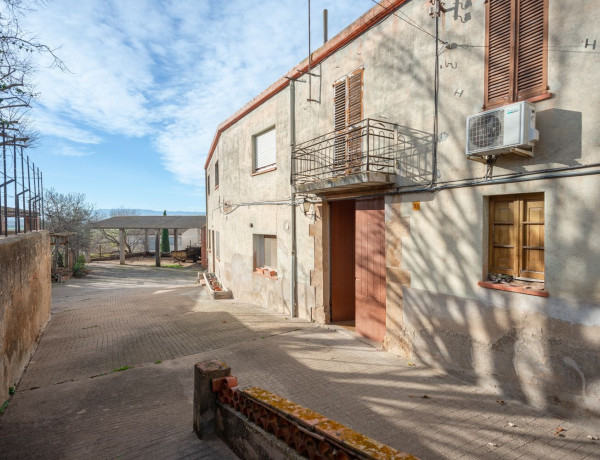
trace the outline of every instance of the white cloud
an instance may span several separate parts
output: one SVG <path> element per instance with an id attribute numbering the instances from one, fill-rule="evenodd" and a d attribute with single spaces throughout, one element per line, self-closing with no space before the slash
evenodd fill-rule
<path id="1" fill-rule="evenodd" d="M 57 149 L 53 150 L 55 155 L 72 157 L 83 157 L 92 155 L 92 152 L 84 148 L 76 148 L 72 146 L 60 145 Z"/>
<path id="2" fill-rule="evenodd" d="M 61 47 L 58 51 L 72 73 L 41 69 L 38 76 L 42 108 L 34 114 L 41 132 L 79 143 L 98 144 L 103 134 L 131 137 L 150 136 L 165 167 L 183 184 L 202 184 L 204 159 L 212 141 L 216 126 L 307 55 L 307 30 L 306 3 L 295 0 L 250 2 L 240 0 L 225 2 L 220 1 L 172 0 L 161 2 L 150 0 L 123 1 L 55 0 L 28 17 L 27 29 L 35 31 L 42 42 Z M 374 5 L 370 0 L 335 1 L 313 0 L 314 43 L 319 44 L 321 9 L 330 8 L 330 37 Z"/>
<path id="3" fill-rule="evenodd" d="M 100 144 L 101 138 L 88 130 L 78 128 L 65 117 L 50 114 L 52 113 L 40 106 L 40 110 L 36 110 L 35 117 L 35 128 L 43 135 L 49 135 L 61 138 L 73 142 L 81 144 Z"/>

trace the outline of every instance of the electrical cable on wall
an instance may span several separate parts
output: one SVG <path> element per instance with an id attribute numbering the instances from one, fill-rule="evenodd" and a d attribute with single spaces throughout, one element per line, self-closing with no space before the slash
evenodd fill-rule
<path id="1" fill-rule="evenodd" d="M 448 43 L 440 39 L 423 28 L 415 21 L 403 12 L 401 12 L 408 20 L 403 18 L 394 12 L 391 14 L 420 31 L 426 34 L 435 39 L 441 43 L 445 45 Z M 382 8 L 387 11 L 391 11 L 390 8 L 383 5 L 376 0 L 370 0 L 374 3 Z"/>

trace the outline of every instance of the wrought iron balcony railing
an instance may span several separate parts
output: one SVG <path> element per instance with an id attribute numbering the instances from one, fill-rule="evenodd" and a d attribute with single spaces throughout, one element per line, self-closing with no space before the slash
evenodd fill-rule
<path id="1" fill-rule="evenodd" d="M 401 170 L 404 177 L 422 175 L 423 161 L 424 147 L 431 144 L 431 135 L 385 121 L 370 119 L 365 119 L 360 122 L 343 130 L 335 131 L 296 145 L 293 150 L 293 184 L 297 185 L 338 178 L 368 172 L 374 172 L 388 174 L 399 174 Z"/>

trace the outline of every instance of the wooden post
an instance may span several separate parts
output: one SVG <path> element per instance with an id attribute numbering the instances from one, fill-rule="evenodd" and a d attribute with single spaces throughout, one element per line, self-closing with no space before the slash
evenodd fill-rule
<path id="1" fill-rule="evenodd" d="M 149 231 L 150 230 L 146 229 L 144 231 L 144 253 L 147 254 L 149 253 L 149 246 L 148 241 L 149 235 Z"/>
<path id="2" fill-rule="evenodd" d="M 120 265 L 125 265 L 125 230 L 123 229 L 119 229 L 119 247 L 120 261 Z"/>
<path id="3" fill-rule="evenodd" d="M 174 231 L 174 251 L 178 251 L 178 229 L 175 228 Z"/>
<path id="4" fill-rule="evenodd" d="M 161 265 L 160 243 L 160 229 L 156 229 L 155 246 L 155 263 L 156 267 L 160 267 Z"/>
<path id="5" fill-rule="evenodd" d="M 63 266 L 65 269 L 69 269 L 70 265 L 69 260 L 69 249 L 68 238 L 66 238 L 64 244 L 64 249 Z"/>

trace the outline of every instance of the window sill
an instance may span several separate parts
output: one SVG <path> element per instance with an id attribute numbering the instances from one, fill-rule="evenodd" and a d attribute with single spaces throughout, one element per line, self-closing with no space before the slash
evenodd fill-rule
<path id="1" fill-rule="evenodd" d="M 518 286 L 510 284 L 504 283 L 496 283 L 488 281 L 478 281 L 478 286 L 485 288 L 505 291 L 523 294 L 544 297 L 549 297 L 549 293 L 543 289 L 534 289 L 530 287 L 526 286 Z"/>
<path id="2" fill-rule="evenodd" d="M 523 99 L 525 101 L 530 103 L 534 103 L 549 99 L 553 97 L 554 93 L 548 91 L 542 94 Z M 486 105 L 484 104 L 482 108 L 484 111 L 493 109 L 501 107 L 508 105 L 515 104 L 523 100 L 516 100 L 511 102 L 503 102 Z"/>
<path id="3" fill-rule="evenodd" d="M 277 169 L 276 165 L 267 169 L 256 171 L 254 171 L 251 175 L 251 176 L 255 176 L 271 172 Z"/>
<path id="4" fill-rule="evenodd" d="M 277 280 L 278 279 L 277 272 L 274 270 L 266 268 L 259 268 L 255 268 L 255 269 L 253 273 L 255 275 L 262 276 L 266 278 Z"/>
<path id="5" fill-rule="evenodd" d="M 549 99 L 553 97 L 553 93 L 549 92 L 543 94 L 531 97 L 526 99 L 527 102 L 533 103 Z"/>

